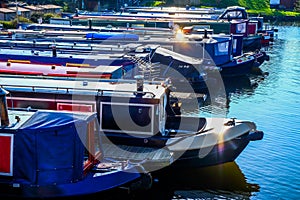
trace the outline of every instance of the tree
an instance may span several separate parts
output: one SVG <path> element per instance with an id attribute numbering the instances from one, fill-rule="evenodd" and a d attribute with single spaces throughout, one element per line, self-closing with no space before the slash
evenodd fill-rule
<path id="1" fill-rule="evenodd" d="M 296 0 L 295 4 L 294 11 L 299 12 L 300 12 L 300 0 Z"/>

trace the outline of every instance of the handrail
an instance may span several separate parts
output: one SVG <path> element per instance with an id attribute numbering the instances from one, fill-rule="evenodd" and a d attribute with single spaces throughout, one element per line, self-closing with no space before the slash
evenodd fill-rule
<path id="1" fill-rule="evenodd" d="M 32 79 L 37 79 L 52 80 L 56 80 L 75 81 L 96 82 L 101 82 L 120 83 L 136 83 L 136 80 L 130 79 L 107 79 L 91 78 L 87 78 L 89 79 L 82 77 L 62 77 L 52 76 L 48 76 L 38 75 L 40 76 L 34 75 L 18 75 L 12 74 L 14 75 L 6 74 L 0 74 L 0 78 L 13 78 Z M 162 81 L 148 80 L 144 80 L 144 82 L 145 84 L 160 85 L 163 83 L 163 79 L 165 78 L 162 78 Z M 164 79 L 167 80 L 167 79 L 168 78 Z"/>
<path id="2" fill-rule="evenodd" d="M 137 91 L 121 90 L 117 90 L 99 89 L 81 88 L 74 88 L 62 87 L 52 86 L 54 87 L 48 86 L 29 86 L 19 85 L 5 84 L 1 84 L 0 87 L 3 88 L 7 87 L 24 88 L 32 89 L 33 93 L 34 92 L 38 89 L 52 89 L 53 91 L 53 92 L 61 90 L 65 90 L 67 95 L 71 93 L 71 91 L 77 91 L 96 92 L 96 95 L 94 96 L 103 96 L 104 92 L 119 93 L 132 93 L 136 95 L 138 94 L 143 96 L 146 94 L 150 94 L 152 97 L 153 99 L 156 95 L 152 92 L 146 91 Z"/>

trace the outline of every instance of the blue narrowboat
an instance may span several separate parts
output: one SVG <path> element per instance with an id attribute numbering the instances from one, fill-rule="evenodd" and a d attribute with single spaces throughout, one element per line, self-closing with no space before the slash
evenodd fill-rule
<path id="1" fill-rule="evenodd" d="M 263 131 L 258 131 L 254 122 L 241 120 L 222 118 L 207 118 L 196 116 L 186 116 L 181 114 L 180 110 L 189 107 L 198 107 L 198 101 L 196 100 L 185 103 L 184 99 L 174 102 L 171 101 L 171 93 L 168 88 L 160 84 L 151 83 L 145 82 L 140 78 L 133 82 L 100 82 L 78 81 L 35 79 L 26 78 L 21 80 L 18 78 L 6 78 L 4 77 L 0 79 L 0 86 L 12 93 L 8 98 L 8 105 L 11 107 L 19 107 L 24 108 L 29 107 L 43 109 L 83 111 L 96 111 L 98 116 L 100 131 L 105 144 L 118 145 L 122 145 L 142 148 L 141 152 L 134 151 L 135 156 L 130 158 L 135 161 L 139 154 L 145 153 L 144 148 L 152 148 L 152 151 L 157 151 L 164 150 L 170 152 L 173 156 L 172 167 L 201 167 L 215 165 L 227 162 L 234 161 L 238 156 L 246 147 L 250 141 L 261 140 L 263 136 Z M 128 155 L 133 155 L 125 149 L 121 153 L 109 155 L 120 157 Z M 153 158 L 143 157 L 143 160 L 147 160 L 151 161 Z"/>
<path id="2" fill-rule="evenodd" d="M 0 142 L 1 146 L 0 153 L 0 197 L 28 198 L 26 199 L 38 198 L 67 197 L 73 196 L 94 194 L 114 189 L 115 188 L 128 185 L 140 179 L 143 172 L 138 164 L 131 164 L 126 161 L 115 161 L 103 159 L 103 154 L 100 134 L 96 113 L 92 112 L 77 112 L 25 109 L 7 109 L 7 104 L 5 99 L 6 91 L 1 88 L 1 111 Z"/>

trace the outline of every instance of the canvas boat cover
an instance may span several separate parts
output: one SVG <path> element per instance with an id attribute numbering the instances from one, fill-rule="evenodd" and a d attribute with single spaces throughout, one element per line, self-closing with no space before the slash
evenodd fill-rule
<path id="1" fill-rule="evenodd" d="M 88 124 L 89 121 L 96 119 L 96 113 L 78 113 L 68 112 L 46 111 L 36 111 L 14 134 L 13 178 L 18 182 L 26 184 L 38 185 L 57 184 L 68 183 L 80 180 L 83 174 L 83 160 L 85 148 L 83 143 L 85 143 Z"/>
<path id="2" fill-rule="evenodd" d="M 177 61 L 193 65 L 200 65 L 202 64 L 202 60 L 198 59 L 188 56 L 175 52 L 165 48 L 160 47 L 155 50 L 156 55 L 157 54 L 159 54 L 166 57 L 172 57 L 172 59 L 177 60 Z"/>

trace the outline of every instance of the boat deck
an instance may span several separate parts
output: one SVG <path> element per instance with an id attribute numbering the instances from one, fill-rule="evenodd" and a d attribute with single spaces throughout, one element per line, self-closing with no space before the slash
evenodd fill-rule
<path id="1" fill-rule="evenodd" d="M 142 147 L 136 146 L 119 145 L 111 144 L 102 144 L 103 152 L 104 157 L 108 157 L 113 159 L 122 160 L 128 160 L 132 162 L 139 162 L 143 163 L 144 166 L 149 167 L 164 167 L 170 165 L 173 161 L 173 154 L 169 151 L 165 149 L 161 148 Z"/>

